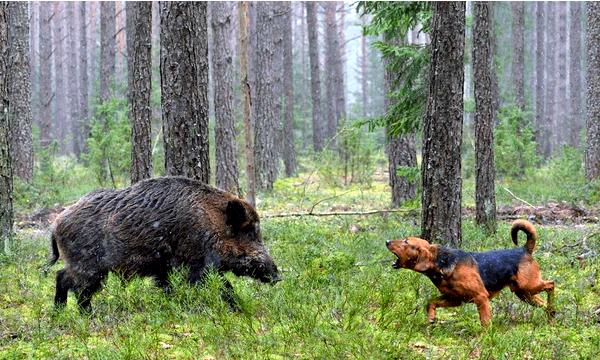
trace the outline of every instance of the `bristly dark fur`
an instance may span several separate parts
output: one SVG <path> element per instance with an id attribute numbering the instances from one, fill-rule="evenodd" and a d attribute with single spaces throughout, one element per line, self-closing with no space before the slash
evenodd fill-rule
<path id="1" fill-rule="evenodd" d="M 248 203 L 229 193 L 190 179 L 179 177 L 164 177 L 143 181 L 122 190 L 97 190 L 85 196 L 62 213 L 57 220 L 52 234 L 53 264 L 59 256 L 65 261 L 65 268 L 58 272 L 55 302 L 59 306 L 66 301 L 68 289 L 74 291 L 81 306 L 88 309 L 91 296 L 100 288 L 102 281 L 111 270 L 127 278 L 135 275 L 154 277 L 160 286 L 168 287 L 168 274 L 171 269 L 181 266 L 189 268 L 189 281 L 195 283 L 202 280 L 208 268 L 213 268 L 221 272 L 232 271 L 237 275 L 249 275 L 266 282 L 277 280 L 277 268 L 262 243 L 257 212 Z"/>

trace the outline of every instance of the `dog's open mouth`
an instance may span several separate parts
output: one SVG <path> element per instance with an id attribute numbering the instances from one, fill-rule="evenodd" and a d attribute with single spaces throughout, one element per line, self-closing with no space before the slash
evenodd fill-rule
<path id="1" fill-rule="evenodd" d="M 392 264 L 392 268 L 396 269 L 400 269 L 401 267 L 400 259 L 401 258 L 397 257 L 395 262 Z"/>

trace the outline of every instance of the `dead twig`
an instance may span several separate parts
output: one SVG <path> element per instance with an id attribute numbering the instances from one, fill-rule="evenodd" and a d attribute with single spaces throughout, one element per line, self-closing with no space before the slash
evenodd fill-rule
<path id="1" fill-rule="evenodd" d="M 536 208 L 533 205 L 526 201 L 518 197 L 508 189 L 507 188 L 503 186 L 502 188 L 506 191 L 515 199 L 529 206 L 534 209 Z"/>
<path id="2" fill-rule="evenodd" d="M 356 190 L 350 190 L 339 194 L 338 194 L 319 200 L 312 205 L 308 212 L 309 214 L 313 214 L 313 211 L 316 206 L 321 203 L 325 201 L 337 198 L 354 191 Z"/>
<path id="3" fill-rule="evenodd" d="M 263 218 L 277 218 L 292 217 L 315 216 L 330 216 L 363 215 L 368 215 L 390 213 L 396 213 L 417 214 L 417 211 L 413 209 L 385 209 L 381 210 L 359 211 L 335 212 L 325 212 L 321 213 L 307 212 L 283 213 L 277 214 L 266 214 L 261 217 Z"/>

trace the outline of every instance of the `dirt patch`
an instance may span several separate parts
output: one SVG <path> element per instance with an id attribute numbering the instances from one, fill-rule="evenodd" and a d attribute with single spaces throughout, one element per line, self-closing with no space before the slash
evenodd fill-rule
<path id="1" fill-rule="evenodd" d="M 43 228 L 48 226 L 54 222 L 57 217 L 65 208 L 59 205 L 52 206 L 54 207 L 37 209 L 33 213 L 29 214 L 17 214 L 15 217 L 15 223 L 16 227 L 21 228 Z"/>
<path id="2" fill-rule="evenodd" d="M 497 212 L 498 219 L 507 220 L 525 218 L 535 223 L 543 225 L 578 224 L 587 223 L 600 223 L 600 209 L 596 208 L 585 208 L 579 205 L 563 202 L 552 202 L 547 204 L 539 206 L 519 205 L 505 205 L 498 207 Z M 470 216 L 475 216 L 475 208 L 470 207 L 463 210 L 463 215 Z"/>

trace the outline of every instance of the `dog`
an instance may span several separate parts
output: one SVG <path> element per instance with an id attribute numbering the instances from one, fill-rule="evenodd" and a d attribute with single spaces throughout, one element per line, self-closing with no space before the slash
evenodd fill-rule
<path id="1" fill-rule="evenodd" d="M 516 220 L 512 225 L 511 232 L 512 242 L 517 245 L 518 231 L 523 231 L 527 236 L 527 241 L 523 247 L 482 252 L 468 252 L 437 245 L 416 237 L 410 237 L 385 242 L 387 247 L 397 258 L 392 267 L 398 269 L 402 268 L 414 270 L 427 276 L 443 295 L 429 301 L 427 307 L 428 319 L 430 323 L 435 322 L 436 308 L 457 307 L 464 303 L 475 303 L 478 309 L 481 325 L 488 326 L 491 320 L 490 300 L 507 286 L 523 301 L 533 306 L 546 307 L 546 311 L 550 318 L 555 316 L 554 297 L 554 281 L 542 280 L 539 266 L 532 256 L 537 240 L 537 232 L 531 223 L 525 220 Z M 538 294 L 543 291 L 547 292 L 547 302 Z"/>

